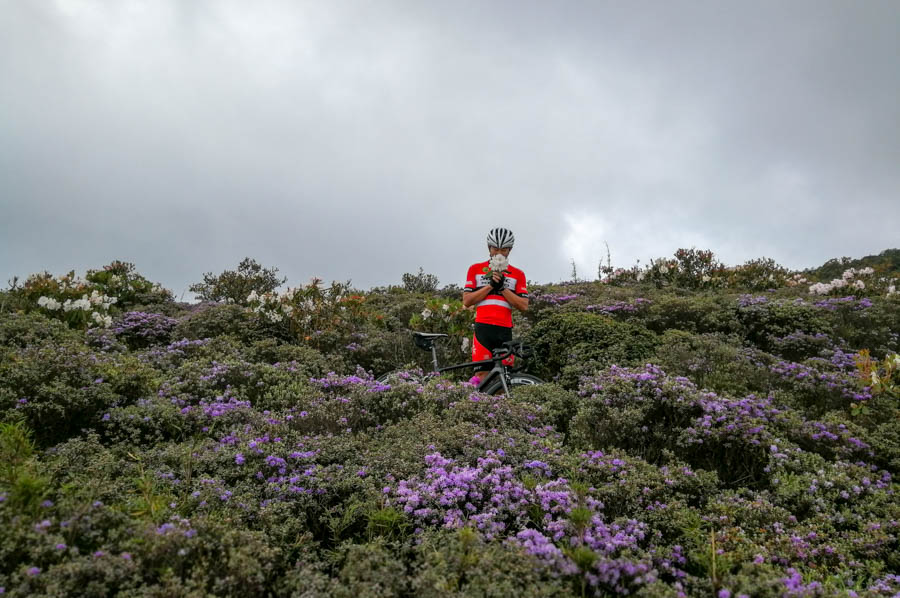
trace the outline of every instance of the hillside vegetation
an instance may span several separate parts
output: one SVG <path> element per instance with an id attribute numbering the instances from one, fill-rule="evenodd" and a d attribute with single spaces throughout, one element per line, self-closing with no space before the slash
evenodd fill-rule
<path id="1" fill-rule="evenodd" d="M 428 370 L 430 355 L 414 347 L 408 329 L 448 333 L 440 357 L 444 364 L 468 361 L 473 312 L 462 308 L 459 291 L 424 273 L 403 275 L 401 284 L 362 291 L 347 283 L 315 281 L 284 289 L 276 271 L 245 259 L 235 271 L 206 275 L 192 289 L 205 301 L 186 305 L 121 261 L 78 277 L 36 274 L 0 293 L 0 591 L 9 596 L 612 596 L 900 596 L 900 485 L 900 301 L 896 249 L 859 261 L 832 260 L 818 269 L 794 273 L 765 258 L 726 268 L 711 252 L 685 248 L 644 268 L 600 268 L 601 280 L 531 286 L 531 309 L 515 316 L 516 334 L 535 349 L 525 368 L 551 383 L 516 389 L 511 397 L 478 394 L 465 374 L 422 381 L 417 373 L 388 386 L 374 377 L 391 369 Z"/>

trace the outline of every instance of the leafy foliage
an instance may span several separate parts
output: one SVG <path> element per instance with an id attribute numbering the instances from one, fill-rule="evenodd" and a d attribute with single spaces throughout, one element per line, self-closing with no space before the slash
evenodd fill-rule
<path id="1" fill-rule="evenodd" d="M 221 279 L 224 301 L 185 305 L 144 284 L 129 264 L 115 263 L 82 279 L 38 275 L 0 298 L 0 586 L 8 595 L 262 596 L 682 596 L 891 596 L 900 591 L 900 522 L 896 477 L 900 472 L 900 410 L 897 403 L 900 300 L 886 288 L 867 284 L 850 295 L 814 295 L 801 279 L 765 259 L 726 269 L 709 252 L 690 249 L 643 269 L 605 269 L 608 281 L 533 285 L 531 309 L 515 316 L 516 332 L 536 349 L 528 369 L 553 383 L 517 388 L 511 397 L 484 395 L 464 380 L 402 371 L 382 385 L 373 375 L 406 364 L 426 366 L 430 356 L 413 345 L 406 328 L 452 333 L 441 359 L 462 362 L 461 340 L 470 338 L 472 312 L 461 308 L 458 288 L 437 289 L 420 269 L 419 281 L 362 292 L 345 283 L 312 283 L 276 294 L 275 278 Z M 108 324 L 68 321 L 42 297 L 89 302 L 94 291 L 111 299 Z"/>
<path id="2" fill-rule="evenodd" d="M 414 274 L 410 273 L 403 273 L 402 278 L 403 287 L 407 292 L 414 293 L 432 293 L 437 290 L 439 281 L 436 275 L 427 273 L 420 267 L 418 273 Z"/>
<path id="3" fill-rule="evenodd" d="M 246 303 L 248 295 L 253 291 L 262 294 L 273 291 L 286 281 L 277 277 L 278 268 L 265 268 L 254 260 L 248 257 L 242 260 L 235 270 L 227 270 L 217 275 L 210 272 L 203 275 L 203 281 L 190 286 L 189 291 L 196 293 L 200 301 L 224 301 L 242 304 Z"/>

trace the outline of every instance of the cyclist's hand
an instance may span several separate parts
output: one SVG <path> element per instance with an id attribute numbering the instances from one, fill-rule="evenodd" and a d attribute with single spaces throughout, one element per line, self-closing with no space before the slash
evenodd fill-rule
<path id="1" fill-rule="evenodd" d="M 504 287 L 505 283 L 505 276 L 498 273 L 494 273 L 493 276 L 492 287 L 495 292 L 500 293 Z"/>

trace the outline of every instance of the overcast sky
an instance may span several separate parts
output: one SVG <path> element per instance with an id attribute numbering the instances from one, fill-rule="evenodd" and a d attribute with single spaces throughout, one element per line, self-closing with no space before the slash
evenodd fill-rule
<path id="1" fill-rule="evenodd" d="M 710 248 L 730 266 L 764 255 L 792 268 L 815 267 L 831 257 L 866 255 L 900 245 L 900 3 L 895 0 L 704 2 L 649 1 L 577 2 L 219 0 L 0 0 L 0 274 L 6 279 L 48 269 L 55 274 L 101 267 L 116 258 L 134 262 L 141 273 L 180 294 L 206 272 L 234 268 L 246 255 L 300 283 L 312 276 L 351 281 L 359 288 L 395 283 L 421 266 L 445 283 L 462 284 L 468 265 L 486 258 L 485 232 L 496 225 L 512 228 L 518 241 L 510 259 L 535 283 L 568 279 L 573 258 L 582 277 L 594 277 L 607 242 L 616 267 L 671 254 L 680 247 Z"/>

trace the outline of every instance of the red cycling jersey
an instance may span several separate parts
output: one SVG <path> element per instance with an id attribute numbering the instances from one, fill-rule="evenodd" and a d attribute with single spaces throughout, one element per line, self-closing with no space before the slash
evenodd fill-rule
<path id="1" fill-rule="evenodd" d="M 512 307 L 501 294 L 492 292 L 476 305 L 476 322 L 507 327 L 512 327 Z M 484 286 L 491 284 L 491 278 L 485 274 L 488 268 L 489 260 L 469 266 L 464 292 L 472 292 Z M 525 276 L 523 271 L 513 266 L 509 265 L 506 270 L 504 286 L 523 298 L 528 296 Z"/>

